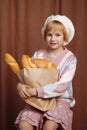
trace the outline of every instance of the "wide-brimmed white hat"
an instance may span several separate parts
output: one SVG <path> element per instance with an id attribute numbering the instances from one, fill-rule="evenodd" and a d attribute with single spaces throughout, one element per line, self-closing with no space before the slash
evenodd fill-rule
<path id="1" fill-rule="evenodd" d="M 65 40 L 64 45 L 64 46 L 70 43 L 70 42 L 73 38 L 75 33 L 75 29 L 73 24 L 71 20 L 67 17 L 63 15 L 52 15 L 48 17 L 45 22 L 44 25 L 41 30 L 42 36 L 44 37 L 45 30 L 48 23 L 52 21 L 58 21 L 63 24 L 63 25 L 66 29 L 68 37 L 68 41 L 66 42 Z"/>

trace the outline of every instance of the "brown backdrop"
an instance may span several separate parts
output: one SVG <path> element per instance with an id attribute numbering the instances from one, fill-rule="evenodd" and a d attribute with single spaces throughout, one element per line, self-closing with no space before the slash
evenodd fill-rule
<path id="1" fill-rule="evenodd" d="M 47 17 L 52 14 L 63 14 L 69 17 L 73 22 L 75 26 L 76 30 L 76 34 L 74 39 L 70 45 L 67 47 L 69 48 L 74 52 L 78 59 L 78 63 L 77 70 L 74 80 L 73 84 L 74 86 L 74 95 L 76 99 L 76 105 L 73 109 L 74 113 L 73 126 L 73 130 L 86 130 L 87 128 L 87 111 L 86 113 L 87 107 L 87 80 L 86 76 L 87 68 L 87 48 L 86 50 L 87 45 L 86 41 L 87 35 L 87 30 L 86 26 L 87 22 L 87 7 L 86 9 L 87 1 L 85 0 L 34 0 L 0 0 L 0 81 L 0 129 L 3 130 L 17 130 L 14 126 L 14 122 L 16 117 L 18 113 L 22 108 L 24 104 L 24 103 L 20 98 L 17 93 L 16 89 L 16 85 L 18 81 L 17 76 L 12 72 L 4 61 L 4 55 L 7 51 L 8 52 L 14 56 L 20 64 L 20 59 L 22 54 L 28 54 L 32 57 L 33 52 L 38 49 L 46 46 L 42 38 L 41 37 L 40 30 L 46 17 Z"/>

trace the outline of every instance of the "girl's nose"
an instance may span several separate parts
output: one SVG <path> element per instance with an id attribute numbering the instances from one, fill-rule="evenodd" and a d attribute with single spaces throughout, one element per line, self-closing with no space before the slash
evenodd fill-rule
<path id="1" fill-rule="evenodd" d="M 55 40 L 55 36 L 53 35 L 52 34 L 51 40 L 54 41 Z"/>

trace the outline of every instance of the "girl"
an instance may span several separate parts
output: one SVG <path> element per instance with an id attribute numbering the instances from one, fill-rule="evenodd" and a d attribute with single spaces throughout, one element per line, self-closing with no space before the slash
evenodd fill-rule
<path id="1" fill-rule="evenodd" d="M 33 129 L 40 130 L 57 130 L 58 128 L 64 130 L 71 130 L 72 128 L 72 119 L 73 113 L 70 108 L 74 106 L 75 104 L 75 100 L 73 97 L 72 81 L 75 74 L 76 68 L 77 60 L 74 54 L 69 50 L 65 47 L 73 39 L 74 35 L 75 32 L 74 27 L 70 19 L 65 16 L 59 15 L 52 15 L 47 18 L 41 31 L 42 31 L 42 35 L 48 45 L 48 48 L 39 50 L 34 53 L 33 58 L 44 58 L 50 61 L 55 64 L 58 68 L 60 72 L 59 75 L 59 80 L 53 84 L 49 84 L 42 87 L 36 88 L 30 89 L 32 88 L 27 88 L 27 85 L 20 83 L 18 83 L 17 87 L 19 95 L 22 97 L 20 98 L 25 98 L 33 96 L 43 98 L 49 98 L 56 97 L 56 100 L 57 104 L 55 108 L 51 110 L 44 112 L 38 110 L 27 104 L 26 105 L 24 109 L 20 112 L 15 122 L 15 123 L 18 127 L 21 130 L 35 130 Z M 60 96 L 57 95 L 60 93 Z"/>

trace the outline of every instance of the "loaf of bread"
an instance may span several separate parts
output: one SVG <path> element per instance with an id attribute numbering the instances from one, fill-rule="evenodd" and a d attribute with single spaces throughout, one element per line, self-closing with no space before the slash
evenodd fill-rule
<path id="1" fill-rule="evenodd" d="M 47 60 L 39 58 L 35 58 L 34 60 L 33 58 L 34 62 L 38 68 L 48 68 L 49 69 L 56 68 L 56 65 Z"/>
<path id="2" fill-rule="evenodd" d="M 33 58 L 31 58 L 27 55 L 22 55 L 22 61 L 21 59 L 23 67 L 24 68 L 37 68 L 36 63 L 35 65 L 34 60 L 31 59 Z"/>
<path id="3" fill-rule="evenodd" d="M 52 68 L 56 68 L 56 65 L 45 59 L 39 58 L 31 58 L 27 55 L 22 55 L 22 64 L 24 68 L 50 68 L 48 69 Z"/>
<path id="4" fill-rule="evenodd" d="M 5 53 L 5 59 L 6 63 L 7 63 L 14 73 L 18 73 L 20 71 L 20 67 L 16 60 L 8 53 Z"/>
<path id="5" fill-rule="evenodd" d="M 57 69 L 56 65 L 45 59 L 39 58 L 31 58 L 27 55 L 22 55 L 22 60 L 21 58 L 22 66 L 21 68 L 46 68 L 50 69 L 54 68 Z M 5 53 L 5 60 L 6 62 L 13 71 L 13 72 L 17 74 L 20 70 L 21 70 L 19 65 L 15 59 L 8 53 Z"/>

